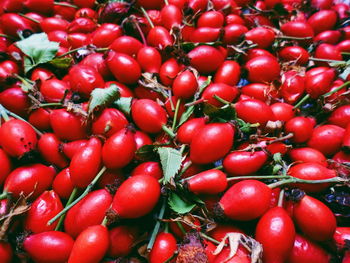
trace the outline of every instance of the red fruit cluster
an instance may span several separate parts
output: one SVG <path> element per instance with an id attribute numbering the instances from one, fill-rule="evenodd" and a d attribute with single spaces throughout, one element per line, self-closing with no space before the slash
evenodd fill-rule
<path id="1" fill-rule="evenodd" d="M 350 4 L 337 0 L 146 0 L 126 1 L 65 0 L 0 0 L 0 186 L 2 190 L 0 205 L 0 262 L 77 263 L 121 262 L 232 263 L 262 262 L 267 263 L 304 263 L 350 262 L 350 183 L 350 24 Z"/>

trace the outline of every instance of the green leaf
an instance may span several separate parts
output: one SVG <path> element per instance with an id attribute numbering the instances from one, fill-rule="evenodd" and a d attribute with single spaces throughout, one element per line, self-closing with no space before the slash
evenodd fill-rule
<path id="1" fill-rule="evenodd" d="M 159 154 L 163 172 L 164 178 L 163 183 L 165 184 L 169 183 L 179 170 L 181 166 L 182 161 L 182 157 L 180 151 L 170 147 L 161 147 L 157 149 Z"/>
<path id="2" fill-rule="evenodd" d="M 197 204 L 189 203 L 180 198 L 181 197 L 177 195 L 178 194 L 171 192 L 168 201 L 168 203 L 171 209 L 175 212 L 179 214 L 184 214 L 190 212 L 196 205 Z"/>
<path id="3" fill-rule="evenodd" d="M 131 107 L 132 99 L 134 98 L 130 97 L 120 97 L 119 99 L 114 102 L 114 105 L 125 114 L 128 115 L 130 115 L 131 111 Z"/>
<path id="4" fill-rule="evenodd" d="M 39 34 L 34 34 L 27 38 L 20 41 L 16 42 L 16 46 L 27 56 L 24 59 L 24 63 L 25 73 L 29 72 L 33 68 L 40 64 L 49 62 L 53 59 L 58 51 L 59 47 L 59 43 L 57 42 L 49 41 L 46 33 L 37 33 Z"/>
<path id="5" fill-rule="evenodd" d="M 65 57 L 63 58 L 56 58 L 50 61 L 49 63 L 55 67 L 61 69 L 66 69 L 70 67 L 72 65 L 73 59 L 69 57 Z"/>
<path id="6" fill-rule="evenodd" d="M 98 107 L 105 106 L 111 103 L 117 99 L 118 99 L 119 95 L 119 90 L 117 86 L 113 84 L 109 87 L 104 89 L 100 88 L 98 88 L 94 89 L 91 93 L 88 110 L 89 115 L 90 114 Z"/>

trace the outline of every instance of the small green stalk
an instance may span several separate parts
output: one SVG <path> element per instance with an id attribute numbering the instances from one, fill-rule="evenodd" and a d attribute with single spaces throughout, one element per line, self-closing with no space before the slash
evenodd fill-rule
<path id="1" fill-rule="evenodd" d="M 350 81 L 348 81 L 344 83 L 335 89 L 331 91 L 330 91 L 327 93 L 321 96 L 324 98 L 325 98 L 332 95 L 333 94 L 348 86 L 349 84 L 350 86 Z"/>
<path id="2" fill-rule="evenodd" d="M 299 37 L 289 36 L 279 35 L 281 36 L 276 36 L 276 39 L 289 40 L 309 40 L 313 38 L 311 37 Z"/>
<path id="3" fill-rule="evenodd" d="M 54 2 L 54 5 L 63 6 L 64 7 L 68 7 L 76 9 L 80 8 L 79 7 L 75 5 L 71 4 L 58 2 Z"/>
<path id="4" fill-rule="evenodd" d="M 228 101 L 227 101 L 224 99 L 216 95 L 213 96 L 213 97 L 220 102 L 226 105 L 229 105 L 232 104 Z"/>
<path id="5" fill-rule="evenodd" d="M 147 246 L 147 251 L 151 251 L 151 250 L 153 247 L 155 240 L 160 228 L 161 222 L 160 220 L 163 219 L 164 213 L 165 213 L 166 203 L 166 199 L 164 199 L 158 217 L 158 219 L 154 228 L 149 242 Z"/>
<path id="6" fill-rule="evenodd" d="M 61 103 L 42 103 L 44 104 L 40 104 L 39 107 L 43 108 L 44 107 L 48 107 L 59 106 L 63 106 L 63 104 Z"/>
<path id="7" fill-rule="evenodd" d="M 207 240 L 212 242 L 213 243 L 217 245 L 221 244 L 219 243 L 222 243 L 217 240 L 201 232 L 200 231 L 200 236 L 204 238 L 204 239 L 208 239 Z"/>
<path id="8" fill-rule="evenodd" d="M 56 57 L 58 58 L 62 58 L 66 56 L 76 52 L 84 48 L 82 47 L 77 47 L 79 48 L 72 49 L 68 51 L 67 52 L 62 54 Z"/>
<path id="9" fill-rule="evenodd" d="M 6 122 L 10 120 L 10 119 L 5 108 L 1 105 L 3 104 L 0 104 L 0 113 L 2 117 Z"/>
<path id="10" fill-rule="evenodd" d="M 313 184 L 332 183 L 339 183 L 347 181 L 343 178 L 337 177 L 327 179 L 319 180 L 306 180 L 293 177 L 289 176 L 291 177 L 288 179 L 279 181 L 268 185 L 271 189 L 275 188 L 288 184 L 304 183 L 305 184 Z"/>
<path id="11" fill-rule="evenodd" d="M 64 209 L 51 219 L 49 220 L 48 225 L 50 225 L 58 219 L 63 215 L 70 209 L 86 196 L 92 189 L 107 169 L 106 167 L 103 167 L 95 177 L 91 183 L 86 187 L 84 192 L 75 200 L 70 204 L 64 208 Z"/>
<path id="12" fill-rule="evenodd" d="M 176 137 L 176 135 L 171 128 L 169 128 L 165 125 L 163 125 L 162 128 L 162 130 L 172 138 Z"/>
<path id="13" fill-rule="evenodd" d="M 176 127 L 176 123 L 178 115 L 181 102 L 181 99 L 178 99 L 176 105 L 174 116 L 173 120 L 172 129 L 174 131 Z"/>
<path id="14" fill-rule="evenodd" d="M 310 95 L 308 94 L 304 96 L 293 108 L 293 109 L 297 109 L 303 104 L 310 98 Z"/>
<path id="15" fill-rule="evenodd" d="M 152 28 L 154 28 L 154 25 L 147 12 L 146 11 L 143 7 L 140 7 L 141 10 L 147 20 L 151 27 Z"/>
<path id="16" fill-rule="evenodd" d="M 279 207 L 283 207 L 283 203 L 285 191 L 284 189 L 281 189 L 279 196 L 278 202 L 277 206 Z"/>
<path id="17" fill-rule="evenodd" d="M 319 62 L 324 62 L 333 63 L 337 63 L 342 64 L 342 63 L 346 64 L 346 61 L 336 60 L 328 59 L 316 58 L 313 57 L 309 58 L 309 60 Z"/>
<path id="18" fill-rule="evenodd" d="M 9 193 L 5 191 L 1 194 L 0 195 L 0 200 L 8 199 L 9 195 Z"/>
<path id="19" fill-rule="evenodd" d="M 26 15 L 19 13 L 17 13 L 18 15 L 22 17 L 31 21 L 32 22 L 37 23 L 35 24 L 40 24 L 40 21 L 37 20 L 33 18 L 29 17 Z"/>
<path id="20" fill-rule="evenodd" d="M 257 175 L 253 176 L 241 176 L 231 177 L 227 178 L 227 181 L 243 180 L 248 179 L 256 180 L 271 179 L 289 179 L 290 177 L 291 176 L 274 175 L 264 175 L 258 176 L 260 175 Z"/>
<path id="21" fill-rule="evenodd" d="M 70 196 L 65 206 L 69 206 L 72 203 L 76 196 L 78 192 L 78 188 L 75 187 L 70 195 Z M 61 227 L 65 217 L 65 214 L 61 216 L 57 225 L 55 229 L 55 231 L 59 231 Z"/>

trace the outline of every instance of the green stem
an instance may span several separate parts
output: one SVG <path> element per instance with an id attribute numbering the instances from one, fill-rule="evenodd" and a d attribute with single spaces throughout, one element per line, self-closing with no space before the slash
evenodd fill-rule
<path id="1" fill-rule="evenodd" d="M 350 85 L 350 81 L 346 82 L 340 86 L 333 90 L 328 92 L 329 93 L 324 94 L 323 96 L 324 98 L 330 96 L 335 93 L 349 85 Z"/>
<path id="2" fill-rule="evenodd" d="M 42 108 L 45 107 L 60 106 L 64 106 L 63 105 L 62 103 L 42 103 L 44 104 L 41 104 L 38 106 Z"/>
<path id="3" fill-rule="evenodd" d="M 66 7 L 70 7 L 76 9 L 80 8 L 78 6 L 66 3 L 56 2 L 54 2 L 54 5 L 62 6 Z"/>
<path id="4" fill-rule="evenodd" d="M 213 169 L 220 170 L 224 169 L 223 168 L 223 165 L 219 165 L 221 166 L 214 167 Z"/>
<path id="5" fill-rule="evenodd" d="M 222 243 L 217 240 L 201 232 L 200 233 L 201 237 L 203 237 L 203 238 L 208 240 L 215 244 L 220 245 L 218 244 Z"/>
<path id="6" fill-rule="evenodd" d="M 0 104 L 0 113 L 3 118 L 5 121 L 6 122 L 10 120 L 10 119 L 5 108 L 4 108 L 2 104 Z"/>
<path id="7" fill-rule="evenodd" d="M 290 177 L 291 176 L 274 175 L 266 175 L 258 176 L 260 175 L 257 175 L 253 176 L 244 176 L 228 177 L 227 180 L 228 181 L 242 180 L 249 179 L 257 180 L 268 179 L 289 179 Z"/>
<path id="8" fill-rule="evenodd" d="M 31 21 L 32 22 L 39 24 L 40 24 L 40 21 L 36 20 L 37 19 L 32 18 L 20 13 L 17 13 L 18 15 Z"/>
<path id="9" fill-rule="evenodd" d="M 75 187 L 70 195 L 70 196 L 65 206 L 67 206 L 71 204 L 75 198 L 78 192 L 78 188 Z M 62 215 L 60 218 L 58 223 L 55 229 L 55 231 L 59 231 L 59 230 L 61 227 L 65 217 L 65 215 Z"/>
<path id="10" fill-rule="evenodd" d="M 312 57 L 308 59 L 311 61 L 322 62 L 337 63 L 340 63 L 338 64 L 342 63 L 346 64 L 346 61 L 336 60 L 328 59 L 316 58 Z"/>
<path id="11" fill-rule="evenodd" d="M 281 189 L 279 196 L 278 202 L 277 206 L 279 207 L 283 207 L 283 203 L 285 191 L 284 189 Z"/>
<path id="12" fill-rule="evenodd" d="M 150 251 L 153 247 L 156 237 L 159 231 L 161 222 L 160 220 L 164 218 L 163 217 L 165 212 L 166 204 L 166 200 L 164 197 L 163 203 L 158 216 L 158 219 L 154 228 L 149 242 L 147 246 L 147 251 Z"/>
<path id="13" fill-rule="evenodd" d="M 169 4 L 168 0 L 164 0 L 165 5 L 169 5 Z"/>
<path id="14" fill-rule="evenodd" d="M 185 107 L 189 107 L 199 104 L 206 101 L 205 100 L 204 98 L 201 98 L 192 102 L 188 103 L 185 104 Z"/>
<path id="15" fill-rule="evenodd" d="M 276 39 L 289 40 L 309 40 L 313 38 L 311 37 L 299 37 L 287 36 L 279 35 L 281 36 L 276 36 Z"/>
<path id="16" fill-rule="evenodd" d="M 57 58 L 61 58 L 76 52 L 82 49 L 83 49 L 83 47 L 80 47 L 70 50 L 67 52 L 58 56 L 57 57 Z"/>
<path id="17" fill-rule="evenodd" d="M 154 25 L 147 12 L 146 11 L 143 7 L 140 7 L 141 10 L 147 20 L 151 27 L 152 28 L 154 28 Z"/>
<path id="18" fill-rule="evenodd" d="M 110 50 L 110 48 L 96 48 L 95 51 L 98 52 L 104 52 Z"/>
<path id="19" fill-rule="evenodd" d="M 174 138 L 176 135 L 171 128 L 169 128 L 165 125 L 162 126 L 163 131 L 167 134 L 172 138 Z"/>
<path id="20" fill-rule="evenodd" d="M 226 99 L 223 99 L 220 97 L 216 95 L 213 96 L 213 97 L 220 102 L 226 105 L 230 105 L 231 103 L 230 102 L 225 100 Z"/>
<path id="21" fill-rule="evenodd" d="M 350 55 L 350 52 L 341 52 L 342 55 Z"/>
<path id="22" fill-rule="evenodd" d="M 106 215 L 103 220 L 101 224 L 102 225 L 106 227 L 107 227 L 108 220 L 108 216 Z"/>
<path id="23" fill-rule="evenodd" d="M 98 181 L 102 175 L 103 175 L 107 168 L 105 167 L 103 167 L 95 177 L 91 183 L 87 186 L 82 194 L 69 205 L 67 206 L 55 216 L 53 218 L 49 220 L 48 225 L 50 225 L 54 222 L 60 217 L 64 214 L 71 208 L 75 205 L 87 195 L 92 189 Z"/>
<path id="24" fill-rule="evenodd" d="M 9 194 L 7 194 L 9 193 L 5 191 L 1 194 L 0 195 L 0 200 L 7 199 Z"/>
<path id="25" fill-rule="evenodd" d="M 2 37 L 12 40 L 18 40 L 16 38 L 9 35 L 4 34 L 0 34 L 0 37 Z"/>
<path id="26" fill-rule="evenodd" d="M 298 108 L 311 97 L 310 96 L 309 94 L 305 95 L 293 108 L 293 109 L 297 109 Z"/>
<path id="27" fill-rule="evenodd" d="M 178 115 L 181 102 L 181 101 L 180 97 L 177 101 L 174 115 L 173 119 L 172 130 L 174 131 L 176 127 L 176 123 Z"/>
<path id="28" fill-rule="evenodd" d="M 184 174 L 187 170 L 192 164 L 191 160 L 190 162 L 189 160 L 184 167 L 182 169 L 179 174 L 179 177 L 183 176 L 181 175 Z"/>
<path id="29" fill-rule="evenodd" d="M 290 178 L 285 180 L 278 181 L 278 182 L 267 185 L 272 189 L 284 185 L 293 183 L 293 184 L 297 183 L 312 184 L 333 183 L 336 183 L 345 182 L 346 180 L 339 177 L 329 178 L 330 179 L 316 180 L 306 180 L 293 177 L 290 176 Z"/>

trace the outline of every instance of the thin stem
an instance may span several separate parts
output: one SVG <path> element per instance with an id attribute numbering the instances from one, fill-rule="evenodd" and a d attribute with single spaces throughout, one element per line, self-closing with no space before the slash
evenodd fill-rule
<path id="1" fill-rule="evenodd" d="M 342 55 L 350 55 L 350 52 L 341 52 Z"/>
<path id="2" fill-rule="evenodd" d="M 151 27 L 152 28 L 154 28 L 154 25 L 147 12 L 146 11 L 143 7 L 140 7 L 141 10 L 147 20 Z"/>
<path id="3" fill-rule="evenodd" d="M 278 35 L 280 36 L 276 36 L 276 39 L 291 40 L 309 40 L 313 38 L 311 37 L 300 37 L 288 36 Z"/>
<path id="4" fill-rule="evenodd" d="M 165 125 L 162 126 L 163 131 L 167 134 L 172 138 L 176 137 L 176 135 L 171 128 L 169 128 Z"/>
<path id="5" fill-rule="evenodd" d="M 43 108 L 44 107 L 60 106 L 61 106 L 64 104 L 57 102 L 59 103 L 44 103 L 39 105 L 39 107 Z"/>
<path id="6" fill-rule="evenodd" d="M 330 96 L 335 93 L 349 85 L 350 85 L 350 81 L 349 81 L 347 82 L 346 82 L 340 86 L 335 89 L 330 91 L 322 96 L 325 97 L 323 98 Z"/>
<path id="7" fill-rule="evenodd" d="M 203 237 L 203 238 L 208 240 L 215 244 L 220 245 L 218 244 L 222 243 L 217 240 L 201 232 L 200 233 L 201 237 Z"/>
<path id="8" fill-rule="evenodd" d="M 278 182 L 267 185 L 272 189 L 283 185 L 294 183 L 293 184 L 297 183 L 312 184 L 333 183 L 336 183 L 345 182 L 346 180 L 339 177 L 329 178 L 330 179 L 316 180 L 306 180 L 293 177 L 290 176 L 290 178 L 285 180 L 278 181 Z"/>
<path id="9" fill-rule="evenodd" d="M 4 34 L 0 34 L 0 37 L 2 37 L 12 40 L 18 40 L 14 37 L 9 35 Z"/>
<path id="10" fill-rule="evenodd" d="M 176 126 L 176 123 L 178 115 L 181 102 L 181 101 L 180 97 L 177 101 L 174 115 L 173 119 L 172 130 L 175 130 Z"/>
<path id="11" fill-rule="evenodd" d="M 107 227 L 108 220 L 108 216 L 106 215 L 103 220 L 101 224 L 102 225 L 106 227 Z"/>
<path id="12" fill-rule="evenodd" d="M 181 177 L 187 170 L 192 164 L 192 161 L 188 161 L 184 167 L 182 169 L 179 174 L 179 177 Z"/>
<path id="13" fill-rule="evenodd" d="M 69 205 L 67 206 L 55 216 L 51 219 L 49 220 L 48 225 L 50 225 L 54 222 L 60 217 L 64 214 L 71 208 L 75 205 L 81 200 L 91 191 L 94 186 L 98 181 L 102 175 L 103 175 L 107 168 L 105 167 L 103 167 L 96 176 L 90 184 L 86 187 L 84 192 L 76 199 Z"/>
<path id="14" fill-rule="evenodd" d="M 98 52 L 104 52 L 110 50 L 110 48 L 96 48 L 95 51 Z"/>
<path id="15" fill-rule="evenodd" d="M 219 165 L 219 166 L 212 168 L 218 170 L 222 170 L 223 169 L 223 165 Z"/>
<path id="16" fill-rule="evenodd" d="M 297 109 L 305 102 L 310 98 L 310 95 L 308 94 L 304 96 L 293 108 L 293 109 Z"/>
<path id="17" fill-rule="evenodd" d="M 283 207 L 283 203 L 285 191 L 284 189 L 281 189 L 279 196 L 278 202 L 277 206 L 279 207 Z"/>
<path id="18" fill-rule="evenodd" d="M 192 102 L 185 104 L 185 107 L 189 107 L 199 104 L 206 101 L 204 100 L 206 99 L 202 98 L 197 100 L 196 100 Z"/>
<path id="19" fill-rule="evenodd" d="M 66 7 L 70 7 L 76 9 L 80 8 L 79 7 L 75 5 L 67 3 L 55 2 L 54 1 L 54 5 L 62 6 Z"/>
<path id="20" fill-rule="evenodd" d="M 169 4 L 168 0 L 164 0 L 165 5 L 169 5 Z"/>
<path id="21" fill-rule="evenodd" d="M 338 60 L 326 59 L 318 58 L 310 57 L 309 59 L 310 61 L 325 62 L 334 63 L 332 62 L 339 63 L 344 63 L 345 65 L 346 61 Z"/>
<path id="22" fill-rule="evenodd" d="M 39 24 L 40 24 L 40 21 L 37 20 L 33 18 L 29 17 L 26 15 L 19 13 L 17 13 L 18 15 L 31 21 L 32 22 Z"/>
<path id="23" fill-rule="evenodd" d="M 67 52 L 58 56 L 57 57 L 57 58 L 61 58 L 76 52 L 82 49 L 83 49 L 83 47 L 80 47 L 70 50 Z"/>
<path id="24" fill-rule="evenodd" d="M 7 194 L 9 193 L 5 191 L 1 194 L 0 195 L 0 200 L 7 199 L 9 194 Z"/>
<path id="25" fill-rule="evenodd" d="M 272 175 L 266 175 L 258 176 L 260 175 L 257 175 L 253 176 L 244 176 L 228 177 L 227 180 L 228 181 L 242 180 L 249 179 L 261 180 L 266 179 L 289 179 L 290 177 L 290 176 Z"/>
<path id="26" fill-rule="evenodd" d="M 147 246 L 147 251 L 150 251 L 153 247 L 156 237 L 159 231 L 161 222 L 160 220 L 164 218 L 163 217 L 165 212 L 166 204 L 166 200 L 164 197 L 163 203 L 158 216 L 158 219 L 154 228 L 149 242 Z"/>
<path id="27" fill-rule="evenodd" d="M 213 96 L 213 97 L 220 102 L 227 105 L 232 104 L 230 102 L 216 95 Z"/>
<path id="28" fill-rule="evenodd" d="M 3 118 L 6 122 L 10 120 L 10 119 L 5 108 L 4 108 L 2 104 L 0 104 L 0 113 Z"/>
<path id="29" fill-rule="evenodd" d="M 65 206 L 67 206 L 71 204 L 75 198 L 78 192 L 78 188 L 75 187 L 70 195 L 68 200 Z M 61 227 L 65 217 L 65 214 L 61 216 L 57 225 L 55 229 L 55 231 L 59 231 L 59 230 Z"/>
<path id="30" fill-rule="evenodd" d="M 138 32 L 141 37 L 143 45 L 146 46 L 147 46 L 147 42 L 144 34 L 137 20 L 135 19 L 134 23 L 136 28 Z"/>

